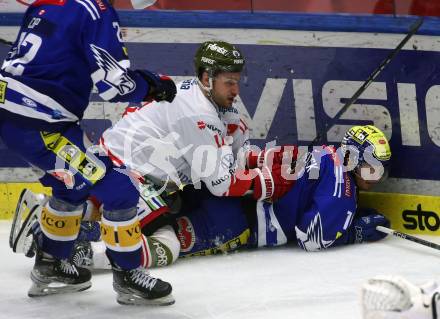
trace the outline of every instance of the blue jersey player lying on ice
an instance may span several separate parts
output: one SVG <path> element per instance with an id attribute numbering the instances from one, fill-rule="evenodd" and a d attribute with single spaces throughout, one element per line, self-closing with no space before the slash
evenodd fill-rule
<path id="1" fill-rule="evenodd" d="M 143 229 L 143 263 L 145 267 L 169 265 L 180 256 L 206 255 L 233 250 L 243 247 L 273 247 L 295 241 L 304 251 L 317 251 L 336 246 L 379 240 L 386 236 L 375 229 L 378 225 L 389 226 L 389 221 L 382 215 L 372 209 L 362 210 L 357 209 L 358 190 L 368 190 L 386 176 L 391 154 L 387 139 L 381 131 L 372 125 L 352 127 L 346 134 L 339 149 L 328 147 L 316 148 L 305 157 L 302 165 L 300 155 L 296 164 L 297 181 L 285 195 L 276 202 L 259 201 L 246 197 L 238 198 L 216 197 L 204 190 L 198 190 L 188 187 L 178 194 L 180 203 L 177 214 L 172 214 L 161 218 Z M 104 253 L 105 246 L 99 241 L 100 234 L 97 223 L 84 224 L 72 259 L 76 264 L 98 268 L 110 268 Z M 89 202 L 88 209 L 96 209 L 96 204 Z M 175 201 L 177 192 L 171 197 Z"/>

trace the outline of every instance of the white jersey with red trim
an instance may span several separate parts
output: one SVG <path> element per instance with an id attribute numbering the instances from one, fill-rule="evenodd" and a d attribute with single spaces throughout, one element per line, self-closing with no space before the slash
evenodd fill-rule
<path id="1" fill-rule="evenodd" d="M 196 78 L 179 83 L 176 97 L 172 103 L 162 102 L 155 102 L 148 104 L 137 111 L 126 115 L 113 127 L 105 132 L 101 140 L 101 145 L 117 165 L 122 165 L 143 175 L 147 175 L 149 179 L 157 184 L 166 186 L 168 190 L 188 184 L 196 184 L 202 180 L 214 195 L 220 196 L 227 192 L 236 167 L 236 156 L 240 148 L 249 146 L 249 135 L 247 127 L 236 108 L 219 109 L 204 95 Z"/>

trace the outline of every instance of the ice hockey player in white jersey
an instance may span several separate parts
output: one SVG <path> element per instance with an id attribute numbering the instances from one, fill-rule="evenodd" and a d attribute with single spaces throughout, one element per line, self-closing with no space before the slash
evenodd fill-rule
<path id="1" fill-rule="evenodd" d="M 142 193 L 143 198 L 147 198 L 151 209 L 149 221 L 169 210 L 160 198 L 160 193 L 164 191 L 175 191 L 188 184 L 193 184 L 197 188 L 203 183 L 211 193 L 217 196 L 241 196 L 251 191 L 255 199 L 276 199 L 283 195 L 294 181 L 283 178 L 281 164 L 275 164 L 270 167 L 247 169 L 242 165 L 238 165 L 236 160 L 239 149 L 245 150 L 249 142 L 245 132 L 247 128 L 233 104 L 239 92 L 240 75 L 246 61 L 239 49 L 228 43 L 220 41 L 209 41 L 202 44 L 197 50 L 194 60 L 197 77 L 178 84 L 176 97 L 172 103 L 153 102 L 125 116 L 103 134 L 100 143 L 116 165 L 126 165 L 128 174 L 133 174 L 134 170 L 148 182 L 154 185 L 156 189 Z"/>
<path id="2" fill-rule="evenodd" d="M 139 187 L 141 198 L 139 207 L 139 217 L 144 234 L 148 235 L 168 223 L 167 214 L 170 208 L 160 196 L 163 191 L 174 191 L 188 184 L 193 184 L 196 188 L 202 185 L 216 196 L 241 196 L 249 192 L 257 200 L 267 199 L 275 200 L 281 197 L 295 181 L 282 178 L 281 163 L 277 162 L 272 165 L 246 167 L 237 163 L 236 159 L 240 150 L 244 158 L 252 153 L 248 151 L 248 129 L 234 105 L 235 99 L 239 93 L 239 81 L 245 62 L 241 52 L 233 45 L 220 41 L 209 41 L 202 44 L 196 52 L 194 60 L 197 77 L 178 84 L 177 94 L 172 103 L 160 102 L 152 102 L 123 117 L 115 126 L 104 133 L 99 143 L 106 152 L 120 172 L 135 180 L 140 179 L 143 183 Z"/>

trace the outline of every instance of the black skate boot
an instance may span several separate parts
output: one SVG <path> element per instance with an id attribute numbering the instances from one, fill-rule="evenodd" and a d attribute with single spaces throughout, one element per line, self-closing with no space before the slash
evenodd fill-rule
<path id="1" fill-rule="evenodd" d="M 89 270 L 73 265 L 69 260 L 58 260 L 49 255 L 44 253 L 37 247 L 36 257 L 34 267 L 31 273 L 31 279 L 34 283 L 28 292 L 28 296 L 31 297 L 44 296 L 48 295 L 81 291 L 85 290 L 91 287 L 91 274 Z"/>
<path id="2" fill-rule="evenodd" d="M 123 270 L 116 265 L 112 265 L 113 275 L 113 287 L 117 294 L 117 303 L 125 305 L 172 305 L 175 301 L 171 294 L 172 288 L 170 284 L 159 279 L 157 279 L 151 276 L 146 268 L 141 267 L 131 270 Z"/>

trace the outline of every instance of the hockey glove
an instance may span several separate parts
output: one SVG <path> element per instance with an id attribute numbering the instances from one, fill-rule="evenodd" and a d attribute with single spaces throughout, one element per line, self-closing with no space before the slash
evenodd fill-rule
<path id="1" fill-rule="evenodd" d="M 283 146 L 278 146 L 257 152 L 251 150 L 247 155 L 247 168 L 261 168 L 264 166 L 270 166 L 274 164 L 282 165 L 283 157 L 287 157 L 286 161 L 290 159 L 291 163 L 295 161 L 297 157 L 298 150 L 296 146 L 288 145 Z"/>
<path id="2" fill-rule="evenodd" d="M 258 200 L 270 199 L 274 201 L 280 198 L 289 191 L 294 184 L 295 180 L 289 180 L 285 179 L 282 175 L 282 166 L 278 164 L 274 164 L 271 171 L 268 167 L 262 167 L 260 171 L 260 169 L 256 169 L 258 174 L 254 181 L 254 190 L 253 197 Z"/>
<path id="3" fill-rule="evenodd" d="M 142 76 L 148 83 L 150 88 L 148 93 L 144 99 L 144 101 L 154 100 L 158 102 L 162 101 L 166 101 L 171 103 L 173 101 L 177 91 L 176 86 L 173 80 L 169 77 L 164 75 L 160 75 L 146 70 L 137 70 L 136 72 Z"/>
<path id="4" fill-rule="evenodd" d="M 367 216 L 359 217 L 354 219 L 352 224 L 349 229 L 348 235 L 349 235 L 348 243 L 353 243 L 372 242 L 377 241 L 386 237 L 387 235 L 375 229 L 378 226 L 390 227 L 390 223 L 388 219 L 381 214 L 375 213 Z"/>
<path id="5" fill-rule="evenodd" d="M 228 191 L 223 195 L 228 196 L 243 196 L 249 192 L 247 191 L 253 191 L 253 197 L 257 200 L 264 200 L 266 199 L 277 200 L 290 190 L 296 180 L 287 180 L 282 177 L 282 165 L 274 165 L 271 171 L 268 167 L 258 168 L 249 170 L 237 171 L 235 175 L 233 176 L 231 184 Z"/>
<path id="6" fill-rule="evenodd" d="M 96 221 L 82 221 L 80 227 L 80 231 L 76 240 L 80 242 L 99 241 L 101 237 L 100 224 Z"/>

